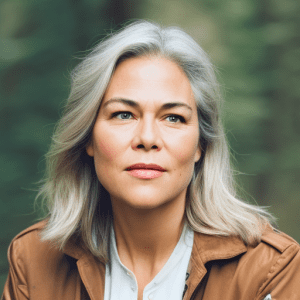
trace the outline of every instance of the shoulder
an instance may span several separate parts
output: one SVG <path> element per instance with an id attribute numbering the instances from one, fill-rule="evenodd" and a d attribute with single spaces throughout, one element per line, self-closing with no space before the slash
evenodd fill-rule
<path id="1" fill-rule="evenodd" d="M 248 246 L 247 252 L 240 259 L 238 268 L 240 269 L 240 280 L 244 282 L 248 282 L 249 289 L 251 285 L 256 287 L 257 294 L 255 299 L 261 299 L 270 293 L 274 297 L 279 297 L 278 299 L 285 297 L 296 287 L 296 282 L 300 282 L 300 246 L 295 240 L 286 234 L 277 230 L 267 226 L 261 237 L 261 242 L 254 246 Z"/>
<path id="2" fill-rule="evenodd" d="M 73 272 L 73 275 L 77 273 L 77 260 L 73 257 L 67 254 L 54 243 L 47 241 L 42 241 L 40 236 L 41 230 L 47 225 L 46 221 L 41 221 L 20 232 L 12 241 L 8 250 L 8 259 L 10 267 L 10 273 L 13 277 L 15 282 L 19 285 L 29 286 L 35 286 L 33 287 L 55 284 L 57 285 L 57 278 L 67 278 L 69 272 Z M 41 282 L 47 277 L 47 283 Z"/>
<path id="3" fill-rule="evenodd" d="M 46 220 L 43 220 L 29 227 L 18 234 L 14 237 L 10 244 L 9 251 L 9 255 L 11 251 L 15 252 L 19 252 L 17 251 L 21 249 L 24 251 L 27 250 L 30 252 L 35 250 L 33 249 L 40 249 L 41 247 L 45 247 L 47 243 L 42 242 L 40 238 L 40 233 L 45 226 L 46 224 Z"/>
<path id="4" fill-rule="evenodd" d="M 248 246 L 247 252 L 244 256 L 244 260 L 250 260 L 253 262 L 257 261 L 258 262 L 262 262 L 262 261 L 271 263 L 280 258 L 292 259 L 295 255 L 299 253 L 300 247 L 298 243 L 291 237 L 286 234 L 275 229 L 268 225 L 264 231 L 262 235 L 260 243 L 254 246 Z"/>
<path id="5" fill-rule="evenodd" d="M 296 241 L 291 237 L 284 233 L 270 226 L 267 226 L 262 235 L 261 239 L 261 243 L 265 244 L 272 247 L 281 253 L 282 253 L 290 247 L 294 247 L 298 249 L 300 248 L 300 246 L 297 241 Z"/>
<path id="6" fill-rule="evenodd" d="M 27 228 L 22 231 L 13 238 L 12 242 L 19 240 L 25 240 L 34 237 L 36 238 L 38 234 L 45 226 L 47 222 L 46 220 L 41 220 L 43 221 L 38 222 Z"/>
<path id="7" fill-rule="evenodd" d="M 40 234 L 42 230 L 46 225 L 46 221 L 44 220 L 35 224 L 24 230 L 14 237 L 10 244 L 8 251 L 8 259 L 11 266 L 12 267 L 17 269 L 28 270 L 36 266 L 42 266 L 47 267 L 46 264 L 51 263 L 52 265 L 61 260 L 64 254 L 60 251 L 58 247 L 52 243 L 48 242 L 43 242 L 41 239 Z"/>
<path id="8" fill-rule="evenodd" d="M 7 299 L 75 299 L 78 294 L 78 282 L 79 275 L 77 263 L 77 258 L 71 255 L 71 253 L 80 253 L 75 238 L 74 242 L 70 243 L 69 250 L 70 253 L 66 253 L 65 248 L 62 251 L 55 243 L 41 240 L 40 234 L 48 222 L 42 221 L 26 229 L 18 234 L 12 241 L 8 249 L 9 273 L 4 292 Z M 89 257 L 84 256 L 80 265 L 84 266 L 89 263 Z"/>

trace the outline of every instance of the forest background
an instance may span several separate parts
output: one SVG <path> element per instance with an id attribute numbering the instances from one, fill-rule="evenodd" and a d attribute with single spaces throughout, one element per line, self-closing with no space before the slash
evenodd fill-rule
<path id="1" fill-rule="evenodd" d="M 299 200 L 300 188 L 300 45 L 300 1 L 286 0 L 129 0 L 1 0 L 0 5 L 0 126 L 1 130 L 0 167 L 0 294 L 8 273 L 7 251 L 10 241 L 17 233 L 36 222 L 39 215 L 34 209 L 33 204 L 38 186 L 36 182 L 42 178 L 45 164 L 44 156 L 49 146 L 54 126 L 60 116 L 70 88 L 69 73 L 83 55 L 107 34 L 119 29 L 126 23 L 138 19 L 149 19 L 164 25 L 179 25 L 196 40 L 209 55 L 217 69 L 224 99 L 224 122 L 237 174 L 236 179 L 243 189 L 242 196 L 246 201 L 269 207 L 269 211 L 277 217 L 279 228 L 300 242 Z"/>

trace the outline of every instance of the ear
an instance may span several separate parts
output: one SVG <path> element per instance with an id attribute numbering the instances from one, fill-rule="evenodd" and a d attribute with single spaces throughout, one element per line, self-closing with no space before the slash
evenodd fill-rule
<path id="1" fill-rule="evenodd" d="M 87 153 L 90 157 L 94 157 L 94 148 L 93 141 L 91 138 L 86 147 L 86 151 Z"/>

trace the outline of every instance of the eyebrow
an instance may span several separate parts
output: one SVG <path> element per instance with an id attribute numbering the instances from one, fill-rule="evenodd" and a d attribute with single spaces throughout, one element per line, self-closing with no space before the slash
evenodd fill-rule
<path id="1" fill-rule="evenodd" d="M 133 100 L 122 98 L 113 98 L 109 100 L 103 105 L 103 109 L 104 108 L 110 104 L 115 103 L 122 103 L 129 106 L 136 108 L 141 108 L 139 103 Z M 188 104 L 181 102 L 167 102 L 169 103 L 164 103 L 161 107 L 161 109 L 168 109 L 176 107 L 184 107 L 192 111 L 192 109 Z"/>

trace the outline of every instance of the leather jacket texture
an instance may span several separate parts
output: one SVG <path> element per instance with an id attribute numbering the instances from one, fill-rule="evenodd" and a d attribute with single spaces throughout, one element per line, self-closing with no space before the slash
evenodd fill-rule
<path id="1" fill-rule="evenodd" d="M 232 236 L 228 237 L 216 236 L 194 232 L 194 241 L 183 298 L 185 300 L 261 300 L 265 299 L 282 300 L 286 299 L 293 300 L 300 300 L 300 247 L 298 243 L 287 235 L 267 226 L 262 236 L 261 242 L 254 246 L 246 246 L 240 238 Z M 63 251 L 59 251 L 55 245 L 48 242 L 40 242 L 39 233 L 45 225 L 45 221 L 41 221 L 18 234 L 12 241 L 8 250 L 9 272 L 1 300 L 61 300 L 103 300 L 104 296 L 105 276 L 105 264 L 89 252 L 79 238 L 72 237 L 67 243 Z"/>

